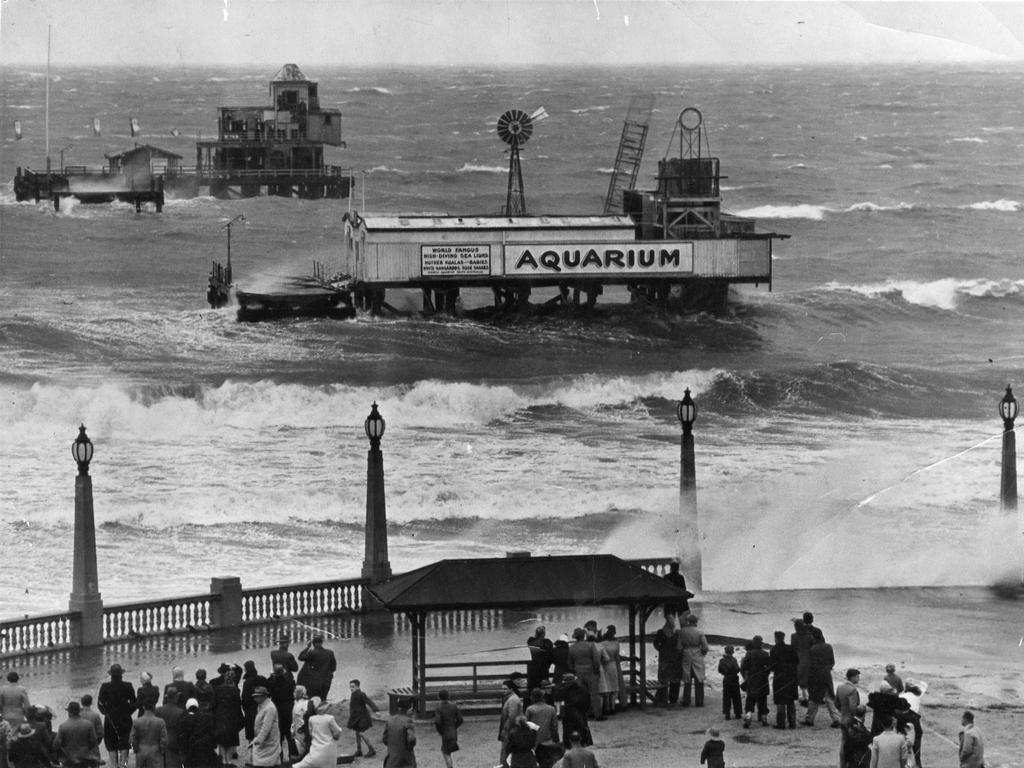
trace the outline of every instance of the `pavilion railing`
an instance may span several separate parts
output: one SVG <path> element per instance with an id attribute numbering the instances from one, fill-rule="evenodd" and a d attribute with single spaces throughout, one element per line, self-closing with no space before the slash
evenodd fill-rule
<path id="1" fill-rule="evenodd" d="M 236 577 L 213 578 L 210 593 L 174 598 L 142 601 L 103 606 L 103 642 L 130 641 L 146 637 L 184 633 L 201 633 L 223 628 L 265 624 L 311 617 L 363 613 L 366 609 L 363 598 L 368 579 L 355 578 L 244 589 Z M 0 621 L 0 657 L 46 652 L 79 646 L 78 631 L 81 614 L 75 610 Z M 456 611 L 435 614 L 430 617 L 432 629 L 444 633 L 478 629 L 492 629 L 503 623 L 503 611 L 478 612 Z M 666 574 L 674 558 L 647 558 L 628 561 L 658 575 Z M 398 613 L 394 618 L 399 633 L 408 629 L 406 618 Z"/>
<path id="2" fill-rule="evenodd" d="M 326 615 L 345 611 L 354 613 L 363 611 L 362 588 L 370 582 L 366 579 L 335 580 L 312 583 L 304 583 L 247 590 L 242 593 L 242 621 L 247 624 L 268 622 L 291 618 Z"/>
<path id="3" fill-rule="evenodd" d="M 178 631 L 195 631 L 209 629 L 211 625 L 211 604 L 219 598 L 208 594 L 156 601 L 143 601 L 104 607 L 103 624 L 103 636 L 105 641 L 126 638 L 134 638 L 147 635 L 172 633 Z"/>
<path id="4" fill-rule="evenodd" d="M 0 622 L 0 656 L 15 655 L 37 652 L 47 652 L 55 649 L 73 646 L 73 623 L 77 617 L 77 612 L 61 612 L 4 621 Z"/>

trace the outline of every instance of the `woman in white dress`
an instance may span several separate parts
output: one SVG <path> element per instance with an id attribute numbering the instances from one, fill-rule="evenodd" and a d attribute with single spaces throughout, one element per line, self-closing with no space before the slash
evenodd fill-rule
<path id="1" fill-rule="evenodd" d="M 310 742 L 309 751 L 303 759 L 293 765 L 293 768 L 335 768 L 338 756 L 338 742 L 343 735 L 343 731 L 332 714 L 328 711 L 330 706 L 329 702 L 322 702 L 316 709 L 315 713 L 309 717 L 308 725 Z"/>
<path id="2" fill-rule="evenodd" d="M 305 686 L 297 685 L 294 692 L 294 701 L 291 724 L 291 735 L 296 745 L 299 758 L 305 756 L 308 747 L 304 722 L 310 702 Z"/>

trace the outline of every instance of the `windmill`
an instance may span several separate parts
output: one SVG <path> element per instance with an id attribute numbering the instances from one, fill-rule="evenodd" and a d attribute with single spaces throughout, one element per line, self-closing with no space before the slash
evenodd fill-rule
<path id="1" fill-rule="evenodd" d="M 500 116 L 496 126 L 498 135 L 510 148 L 510 158 L 507 197 L 503 215 L 510 216 L 521 216 L 526 214 L 526 209 L 519 149 L 532 135 L 534 121 L 538 121 L 549 116 L 541 106 L 530 115 L 519 109 L 510 109 Z"/>

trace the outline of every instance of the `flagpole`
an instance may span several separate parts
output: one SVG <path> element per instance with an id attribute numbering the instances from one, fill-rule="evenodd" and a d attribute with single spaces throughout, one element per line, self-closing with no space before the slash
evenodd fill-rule
<path id="1" fill-rule="evenodd" d="M 47 56 L 46 81 L 45 88 L 45 145 L 46 167 L 47 175 L 51 171 L 49 122 L 50 118 L 50 82 L 51 76 L 50 72 L 51 60 L 51 41 L 52 25 L 48 25 Z"/>

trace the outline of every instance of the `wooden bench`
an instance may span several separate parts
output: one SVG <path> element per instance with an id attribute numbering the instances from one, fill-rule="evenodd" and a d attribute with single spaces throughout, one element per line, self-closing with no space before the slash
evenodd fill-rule
<path id="1" fill-rule="evenodd" d="M 417 713 L 428 714 L 428 708 L 432 712 L 439 691 L 448 690 L 450 700 L 458 702 L 463 714 L 494 714 L 500 712 L 504 693 L 502 682 L 517 673 L 521 674 L 525 685 L 525 660 L 508 661 L 486 661 L 425 664 L 425 690 L 418 700 L 411 686 L 395 688 L 388 691 L 389 713 L 396 714 L 398 701 L 403 698 L 412 699 Z"/>

